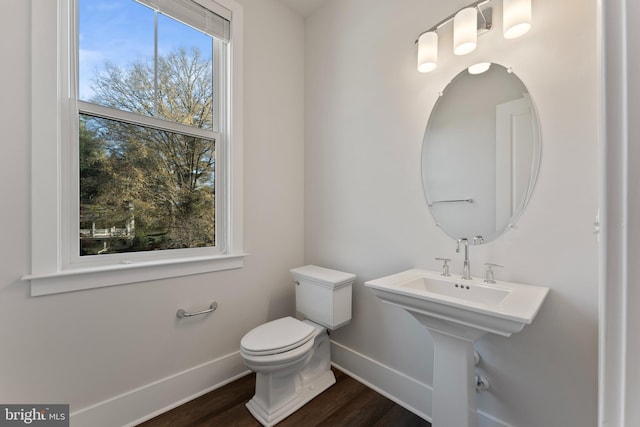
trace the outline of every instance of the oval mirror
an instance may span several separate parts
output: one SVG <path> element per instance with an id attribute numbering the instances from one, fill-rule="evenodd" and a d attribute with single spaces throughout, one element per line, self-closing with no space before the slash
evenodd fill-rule
<path id="1" fill-rule="evenodd" d="M 453 239 L 465 238 L 471 243 L 478 244 L 494 240 L 518 220 L 530 197 L 537 177 L 541 148 L 538 118 L 526 87 L 518 77 L 501 65 L 491 64 L 488 70 L 480 74 L 470 74 L 467 69 L 458 74 L 446 87 L 437 101 L 429 118 L 422 147 L 422 173 L 425 196 L 431 212 L 438 226 Z"/>

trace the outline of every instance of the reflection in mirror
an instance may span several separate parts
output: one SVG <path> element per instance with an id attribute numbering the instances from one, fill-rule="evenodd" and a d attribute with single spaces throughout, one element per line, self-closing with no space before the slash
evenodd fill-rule
<path id="1" fill-rule="evenodd" d="M 516 222 L 530 198 L 537 175 L 541 149 L 538 120 L 528 90 L 517 76 L 499 64 L 493 64 L 482 74 L 470 74 L 466 69 L 454 78 L 437 101 L 430 116 L 424 138 L 422 153 L 422 173 L 425 196 L 431 212 L 440 228 L 453 239 L 466 238 L 471 243 L 485 243 L 495 239 Z"/>

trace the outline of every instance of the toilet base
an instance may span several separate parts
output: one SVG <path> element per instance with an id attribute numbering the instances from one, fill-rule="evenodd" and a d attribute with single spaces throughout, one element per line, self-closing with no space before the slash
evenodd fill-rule
<path id="1" fill-rule="evenodd" d="M 256 391 L 254 396 L 246 405 L 251 414 L 264 426 L 269 427 L 281 421 L 337 382 L 331 368 L 329 336 L 325 328 L 312 322 L 305 320 L 305 322 L 313 326 L 316 330 L 313 340 L 313 346 L 306 356 L 294 362 L 284 366 L 276 366 L 276 369 L 264 369 L 252 364 L 247 365 L 256 372 Z"/>
<path id="2" fill-rule="evenodd" d="M 267 410 L 255 396 L 246 404 L 247 408 L 254 417 L 265 427 L 270 427 L 276 424 L 296 411 L 331 386 L 336 383 L 335 375 L 330 369 L 311 380 L 306 382 L 292 398 L 277 409 L 270 413 Z"/>

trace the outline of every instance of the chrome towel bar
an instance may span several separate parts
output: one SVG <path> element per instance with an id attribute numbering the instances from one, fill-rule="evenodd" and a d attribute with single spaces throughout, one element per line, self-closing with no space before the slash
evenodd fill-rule
<path id="1" fill-rule="evenodd" d="M 430 203 L 428 203 L 428 206 L 432 206 L 438 204 L 457 203 L 473 203 L 473 199 L 471 198 L 467 198 L 469 199 L 462 199 L 444 200 L 434 201 Z"/>
<path id="2" fill-rule="evenodd" d="M 179 309 L 175 315 L 179 318 L 190 317 L 209 313 L 215 311 L 217 308 L 217 302 L 215 301 L 213 302 L 212 302 L 208 309 L 193 313 L 189 313 L 187 312 L 183 309 Z"/>

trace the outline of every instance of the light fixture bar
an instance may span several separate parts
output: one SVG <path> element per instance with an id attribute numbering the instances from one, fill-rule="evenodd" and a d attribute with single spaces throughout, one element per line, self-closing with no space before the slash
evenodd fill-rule
<path id="1" fill-rule="evenodd" d="M 480 7 L 490 2 L 492 0 L 478 0 L 458 10 L 446 18 L 440 21 L 429 29 L 425 31 L 419 35 L 415 42 L 417 44 L 420 36 L 425 33 L 437 31 L 439 29 L 443 26 L 452 21 L 457 13 L 461 10 L 472 7 L 478 8 L 483 19 L 486 25 L 489 25 L 489 30 L 491 25 L 490 21 L 487 20 L 482 11 Z"/>

